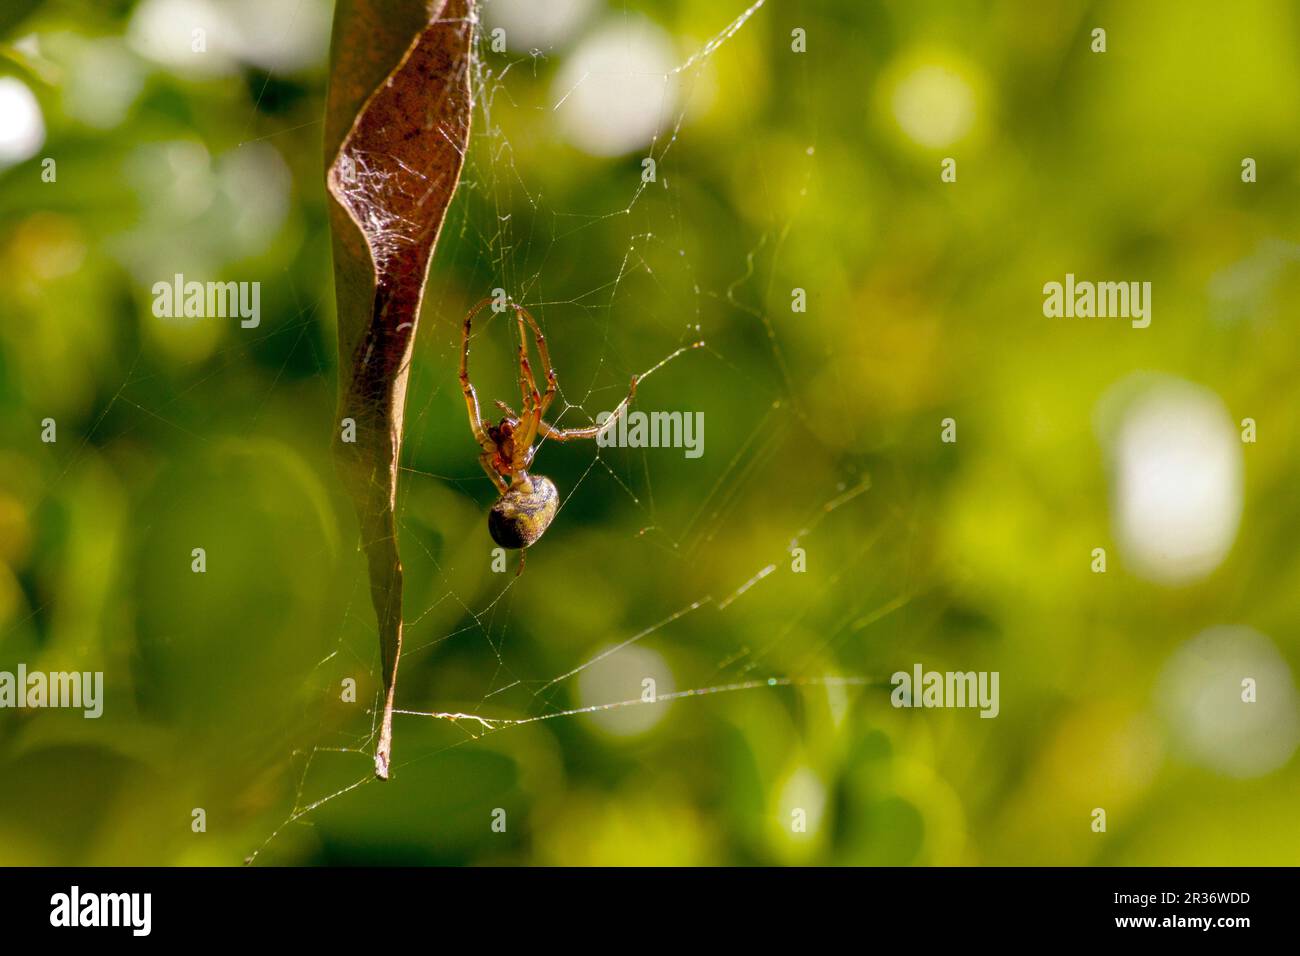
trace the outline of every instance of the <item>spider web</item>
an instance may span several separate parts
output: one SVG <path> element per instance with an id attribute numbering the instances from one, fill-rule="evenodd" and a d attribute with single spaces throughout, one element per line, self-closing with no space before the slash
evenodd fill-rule
<path id="1" fill-rule="evenodd" d="M 708 212 L 677 183 L 675 155 L 690 139 L 693 102 L 727 43 L 770 11 L 758 0 L 728 18 L 662 79 L 665 97 L 648 155 L 657 164 L 656 182 L 632 175 L 624 198 L 576 210 L 557 208 L 529 164 L 516 162 L 526 122 L 535 137 L 549 129 L 569 92 L 543 110 L 519 105 L 515 80 L 535 80 L 552 55 L 490 52 L 484 27 L 475 30 L 473 126 L 464 176 L 435 257 L 412 374 L 398 506 L 400 540 L 407 579 L 406 631 L 395 711 L 392 787 L 453 752 L 521 728 L 752 692 L 811 694 L 838 707 L 853 689 L 873 693 L 889 685 L 838 658 L 879 620 L 907 606 L 914 596 L 905 580 L 858 587 L 846 603 L 843 590 L 864 577 L 870 556 L 885 534 L 906 533 L 907 513 L 874 506 L 869 467 L 825 447 L 802 408 L 799 358 L 788 355 L 772 308 L 786 245 L 798 217 L 773 218 L 744 237 L 745 252 L 722 277 L 703 274 L 685 247 L 688 233 L 708 233 Z M 470 299 L 500 288 L 535 313 L 549 339 L 561 391 L 547 418 L 565 428 L 586 425 L 619 401 L 630 374 L 670 368 L 638 391 L 637 405 L 657 409 L 692 407 L 691 385 L 724 375 L 745 399 L 745 414 L 706 413 L 714 450 L 689 482 L 660 472 L 682 467 L 676 450 L 538 445 L 536 468 L 562 456 L 577 478 L 561 484 L 561 505 L 549 535 L 532 551 L 527 570 L 467 579 L 465 568 L 485 565 L 492 547 L 482 518 L 493 492 L 477 468 L 462 409 L 450 430 L 439 419 L 459 396 L 454 373 L 459 351 L 457 315 L 467 302 L 446 276 L 469 273 L 482 280 Z M 337 800 L 368 800 L 382 698 L 374 624 L 360 562 L 336 646 L 307 677 L 336 697 L 339 674 L 364 674 L 374 692 L 363 720 L 346 727 L 323 715 L 309 740 L 293 752 L 293 805 L 247 859 L 258 863 L 297 858 L 291 837 Z M 635 520 L 610 567 L 580 569 L 585 581 L 558 597 L 544 588 L 555 579 L 545 549 L 593 493 L 604 490 L 619 503 L 617 523 Z M 612 629 L 567 637 L 562 653 L 536 654 L 548 638 L 529 621 L 540 601 L 581 602 L 584 587 L 622 588 L 645 594 Z M 708 645 L 670 668 L 674 687 L 585 699 L 576 687 L 588 674 L 642 648 L 674 648 L 692 635 L 709 634 Z M 476 327 L 471 371 L 488 416 L 493 397 L 511 398 L 509 325 L 487 319 Z M 614 235 L 626 244 L 611 272 L 551 278 L 588 244 Z M 478 514 L 471 535 L 432 535 L 424 514 L 451 491 Z M 810 463 L 798 487 L 774 488 L 765 480 L 769 467 L 795 454 Z M 814 554 L 823 572 L 799 577 L 796 599 L 781 598 L 773 579 L 792 579 L 795 549 Z M 433 690 L 443 655 L 454 653 L 462 674 L 453 708 Z M 816 119 L 794 121 L 792 133 L 805 143 L 804 189 L 816 170 Z M 769 373 L 757 380 L 730 352 L 756 342 Z M 637 577 L 652 562 L 671 583 L 658 592 Z M 594 365 L 573 360 L 578 340 L 595 347 Z M 427 460 L 465 462 L 453 475 L 425 467 Z M 760 545 L 737 555 L 731 539 L 739 534 Z M 462 455 L 440 453 L 449 436 Z M 727 583 L 700 589 L 698 576 Z M 654 335 L 633 334 L 638 321 Z"/>

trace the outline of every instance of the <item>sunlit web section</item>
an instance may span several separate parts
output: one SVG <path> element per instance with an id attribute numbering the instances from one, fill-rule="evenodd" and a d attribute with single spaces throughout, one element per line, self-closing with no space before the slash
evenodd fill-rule
<path id="1" fill-rule="evenodd" d="M 423 542 L 404 527 L 403 549 L 418 549 L 434 568 L 439 580 L 429 604 L 409 616 L 404 661 L 462 635 L 479 637 L 496 667 L 476 706 L 448 712 L 417 706 L 399 685 L 394 772 L 490 734 L 545 721 L 646 708 L 694 698 L 796 687 L 886 687 L 880 677 L 815 673 L 763 673 L 768 648 L 780 642 L 786 632 L 772 635 L 767 646 L 742 649 L 717 664 L 717 679 L 697 686 L 571 707 L 555 703 L 567 685 L 706 608 L 728 615 L 759 591 L 792 549 L 818 534 L 827 518 L 864 496 L 872 485 L 865 473 L 846 481 L 831 482 L 806 510 L 806 519 L 785 529 L 784 546 L 738 571 L 733 587 L 719 595 L 705 593 L 614 640 L 613 645 L 553 674 L 524 673 L 503 653 L 512 630 L 512 600 L 519 581 L 511 574 L 487 600 L 465 596 Z M 474 64 L 475 108 L 471 146 L 460 188 L 489 209 L 489 215 L 464 216 L 441 240 L 438 256 L 476 257 L 491 268 L 494 282 L 544 319 L 546 307 L 565 307 L 591 316 L 597 341 L 606 339 L 595 376 L 581 386 L 561 374 L 561 392 L 548 418 L 590 423 L 598 409 L 599 374 L 608 357 L 609 324 L 625 280 L 635 272 L 655 278 L 648 252 L 684 230 L 680 218 L 690 212 L 670 203 L 653 213 L 668 220 L 658 225 L 632 218 L 649 185 L 637 177 L 630 181 L 627 201 L 598 213 L 570 213 L 554 208 L 515 163 L 515 147 L 502 130 L 496 111 L 511 96 L 503 79 L 515 69 L 531 70 L 548 54 L 535 50 L 507 62 L 486 54 L 482 29 Z M 737 289 L 754 278 L 756 253 L 779 246 L 785 229 L 759 234 L 728 287 L 708 290 L 693 280 L 696 302 L 687 308 L 678 349 L 665 355 L 622 356 L 609 364 L 621 380 L 626 368 L 656 370 L 708 334 L 700 325 L 704 301 L 722 303 L 766 324 L 766 339 L 787 390 L 743 423 L 744 440 L 713 483 L 701 489 L 697 508 L 685 527 L 670 532 L 657 522 L 650 471 L 642 456 L 643 480 L 631 483 L 592 444 L 588 465 L 564 496 L 561 511 L 594 472 L 609 476 L 644 517 L 642 538 L 674 555 L 693 557 L 710 553 L 724 524 L 782 440 L 777 423 L 799 414 L 790 373 L 775 331 L 763 313 L 737 301 Z M 295 754 L 297 787 L 291 811 L 249 859 L 254 860 L 290 826 L 307 824 L 318 809 L 373 782 L 371 755 L 382 701 L 375 697 L 369 728 L 329 746 L 316 745 Z M 766 0 L 756 0 L 686 58 L 652 73 L 657 92 L 655 121 L 643 154 L 662 161 L 682 134 L 689 85 L 701 68 L 760 12 Z M 553 248 L 574 234 L 621 217 L 627 220 L 627 245 L 613 274 L 593 275 L 585 292 L 565 300 L 547 295 L 546 266 Z M 451 724 L 464 735 L 448 745 L 422 752 L 401 745 L 402 728 L 423 720 Z M 551 121 L 556 124 L 594 77 L 582 73 L 552 92 Z M 464 623 L 424 641 L 410 637 L 413 626 L 451 607 Z M 358 774 L 342 786 L 313 784 L 323 761 L 355 762 Z M 357 586 L 345 624 L 373 632 L 363 586 Z M 469 461 L 463 474 L 434 476 L 469 493 L 484 480 Z M 407 436 L 425 430 L 434 408 L 432 402 L 407 411 Z M 522 717 L 519 708 L 503 706 L 504 693 L 523 693 L 533 704 Z M 509 211 L 521 203 L 534 214 L 532 223 L 520 223 Z M 725 355 L 706 345 L 713 361 L 732 366 Z M 357 655 L 341 633 L 338 654 Z M 374 678 L 378 655 L 364 664 Z M 693 275 L 689 257 L 680 266 Z M 399 486 L 399 515 L 405 499 Z"/>

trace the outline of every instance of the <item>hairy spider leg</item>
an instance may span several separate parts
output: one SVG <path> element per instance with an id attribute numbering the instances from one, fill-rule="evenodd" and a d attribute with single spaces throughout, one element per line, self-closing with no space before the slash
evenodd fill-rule
<path id="1" fill-rule="evenodd" d="M 541 416 L 541 397 L 529 360 L 526 326 L 518 307 L 515 308 L 520 341 L 519 347 L 520 381 L 522 404 L 518 430 L 515 435 L 511 465 L 514 471 L 523 471 L 528 467 L 532 456 L 532 444 L 536 437 Z"/>
<path id="2" fill-rule="evenodd" d="M 492 299 L 485 298 L 472 307 L 464 320 L 462 336 L 462 352 L 459 372 L 459 376 L 471 426 L 475 439 L 482 450 L 479 456 L 479 462 L 484 471 L 503 495 L 509 488 L 509 484 L 493 465 L 497 447 L 484 429 L 476 392 L 470 380 L 468 371 L 469 347 L 472 320 Z"/>
<path id="3" fill-rule="evenodd" d="M 484 450 L 495 449 L 494 444 L 484 430 L 480 409 L 475 390 L 470 380 L 468 368 L 472 319 L 492 300 L 486 297 L 473 306 L 466 315 L 463 325 L 462 338 L 462 352 L 459 371 L 459 377 L 472 430 L 476 441 Z"/>
<path id="4" fill-rule="evenodd" d="M 494 464 L 496 456 L 495 452 L 486 451 L 479 455 L 479 462 L 484 471 L 491 480 L 501 494 L 505 494 L 510 488 L 510 483 L 496 469 Z"/>
<path id="5" fill-rule="evenodd" d="M 550 355 L 546 339 L 534 317 L 525 309 L 521 306 L 516 306 L 517 313 L 525 319 L 535 335 L 535 339 L 540 358 L 546 374 L 547 386 L 540 405 L 540 414 L 544 415 L 558 393 L 558 379 Z"/>
<path id="6" fill-rule="evenodd" d="M 573 440 L 594 438 L 615 423 L 623 415 L 635 396 L 638 378 L 633 375 L 628 393 L 604 423 L 581 428 L 567 429 L 560 429 L 543 420 L 539 422 L 539 431 L 543 438 L 563 442 Z"/>
<path id="7" fill-rule="evenodd" d="M 639 377 L 632 376 L 629 392 L 604 423 L 581 428 L 561 429 L 540 418 L 538 424 L 538 433 L 544 438 L 562 442 L 573 440 L 593 438 L 616 422 L 625 412 L 635 395 Z M 518 418 L 513 409 L 498 399 L 494 404 L 509 417 Z"/>
<path id="8" fill-rule="evenodd" d="M 521 391 L 523 395 L 523 413 L 519 418 L 523 432 L 516 445 L 513 464 L 519 471 L 530 467 L 536 449 L 534 447 L 542 417 L 558 393 L 558 379 L 551 360 L 546 339 L 534 317 L 524 308 L 516 304 L 515 308 L 520 339 Z M 527 341 L 527 331 L 529 327 L 533 332 L 537 349 L 546 377 L 546 392 L 540 395 L 528 356 Z M 526 374 L 527 384 L 522 380 Z"/>

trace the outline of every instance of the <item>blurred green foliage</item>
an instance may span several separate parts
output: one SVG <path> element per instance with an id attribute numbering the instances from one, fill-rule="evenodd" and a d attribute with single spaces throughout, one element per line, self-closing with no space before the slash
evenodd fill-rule
<path id="1" fill-rule="evenodd" d="M 666 81 L 654 183 L 641 184 L 643 149 L 591 157 L 566 140 L 560 75 L 592 30 L 644 18 L 683 63 L 744 10 L 744 0 L 597 0 L 569 33 L 539 53 L 482 45 L 472 153 L 432 268 L 411 378 L 400 514 L 408 625 L 399 707 L 519 720 L 637 698 L 648 675 L 660 694 L 779 677 L 864 676 L 870 686 L 761 687 L 503 727 L 398 715 L 391 783 L 367 782 L 379 658 L 355 524 L 329 464 L 336 374 L 333 298 L 320 141 L 328 2 L 255 33 L 264 47 L 307 37 L 305 52 L 279 66 L 251 39 L 209 30 L 210 58 L 160 58 L 148 24 L 181 21 L 182 4 L 53 2 L 5 7 L 0 70 L 34 92 L 45 127 L 40 151 L 0 173 L 0 668 L 103 670 L 108 699 L 99 721 L 68 711 L 0 711 L 0 864 L 184 864 L 279 863 L 1289 864 L 1300 854 L 1296 760 L 1243 779 L 1185 756 L 1158 703 L 1160 674 L 1182 644 L 1215 624 L 1248 625 L 1268 637 L 1293 670 L 1300 658 L 1298 560 L 1295 194 L 1300 186 L 1300 37 L 1293 3 L 1086 3 L 770 2 L 707 57 Z M 708 341 L 647 381 L 637 408 L 704 412 L 706 453 L 544 444 L 535 467 L 556 481 L 566 504 L 520 575 L 493 573 L 485 515 L 494 493 L 478 468 L 455 377 L 461 315 L 498 285 L 531 307 L 547 331 L 563 390 L 561 423 L 579 425 L 616 404 L 629 379 L 696 337 Z M 1098 416 L 1113 385 L 1142 370 L 1194 380 L 1260 427 L 1259 443 L 1245 446 L 1241 521 L 1228 557 L 1204 579 L 1173 587 L 1134 574 L 1114 533 L 1115 485 Z M 1154 283 L 1153 326 L 1044 319 L 1041 286 L 1066 274 Z M 1001 716 L 891 708 L 887 678 L 919 661 L 929 668 L 1001 672 Z M 155 318 L 150 287 L 173 277 L 261 282 L 262 324 Z M 495 321 L 476 340 L 473 373 L 481 398 L 514 400 L 509 330 Z M 940 183 L 940 159 L 957 158 L 957 183 Z M 1089 570 L 1092 548 L 1109 550 L 1107 574 Z M 1244 156 L 1258 160 L 1259 182 L 1240 181 Z M 1090 831 L 1092 808 L 1108 810 L 1107 834 Z M 955 445 L 938 440 L 945 417 L 959 422 Z M 1107 53 L 1090 52 L 1093 27 L 1107 29 Z M 792 543 L 806 550 L 807 572 L 791 570 Z M 807 811 L 808 833 L 791 833 L 793 809 Z M 793 288 L 807 290 L 807 313 L 791 312 Z M 194 547 L 206 549 L 207 573 L 190 571 Z M 40 441 L 44 418 L 57 421 L 57 443 Z"/>

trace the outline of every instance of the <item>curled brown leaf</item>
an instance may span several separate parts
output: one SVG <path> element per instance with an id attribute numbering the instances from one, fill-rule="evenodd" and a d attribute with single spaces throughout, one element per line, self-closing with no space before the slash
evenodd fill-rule
<path id="1" fill-rule="evenodd" d="M 390 768 L 394 695 L 402 640 L 402 569 L 398 547 L 395 508 L 407 380 L 426 276 L 441 227 L 458 183 L 468 143 L 471 112 L 471 44 L 474 25 L 473 0 L 339 0 L 335 18 L 330 85 L 326 109 L 325 144 L 334 251 L 340 366 L 336 459 L 359 519 L 381 645 L 384 702 L 375 756 L 375 775 L 386 780 Z"/>

